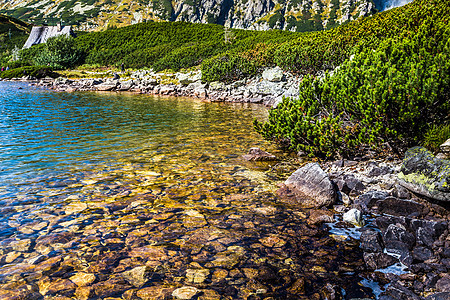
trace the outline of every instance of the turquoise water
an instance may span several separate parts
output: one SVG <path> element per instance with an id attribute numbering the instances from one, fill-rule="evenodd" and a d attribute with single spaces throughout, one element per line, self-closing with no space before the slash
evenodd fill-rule
<path id="1" fill-rule="evenodd" d="M 253 131 L 253 118 L 264 119 L 268 113 L 265 107 L 255 105 L 208 103 L 197 100 L 108 93 L 57 93 L 19 83 L 0 82 L 0 298 L 9 299 L 18 296 L 31 299 L 61 296 L 79 299 L 103 299 L 109 297 L 128 299 L 170 299 L 173 291 L 183 286 L 195 287 L 197 299 L 260 299 L 271 297 L 278 299 L 308 299 L 330 283 L 340 286 L 350 295 L 362 296 L 371 294 L 358 284 L 362 253 L 351 243 L 342 243 L 330 238 L 325 226 L 309 225 L 306 221 L 309 212 L 284 206 L 276 196 L 277 185 L 285 178 L 275 171 L 276 163 L 260 164 L 246 162 L 240 157 L 255 146 L 281 154 Z"/>

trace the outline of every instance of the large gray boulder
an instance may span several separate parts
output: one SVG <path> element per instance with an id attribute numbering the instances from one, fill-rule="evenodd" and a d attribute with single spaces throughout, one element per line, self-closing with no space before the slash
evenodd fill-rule
<path id="1" fill-rule="evenodd" d="M 401 171 L 398 175 L 399 183 L 406 188 L 415 193 L 434 200 L 443 201 L 450 201 L 450 161 L 448 160 L 436 158 L 433 154 L 423 147 L 415 147 L 408 150 L 405 155 L 402 166 Z"/>
<path id="2" fill-rule="evenodd" d="M 318 208 L 332 205 L 336 201 L 337 193 L 334 185 L 326 173 L 321 168 L 318 163 L 309 163 L 296 171 L 285 181 L 283 186 L 279 189 L 278 194 L 284 199 L 293 204 L 298 204 L 307 207 L 314 207 Z"/>

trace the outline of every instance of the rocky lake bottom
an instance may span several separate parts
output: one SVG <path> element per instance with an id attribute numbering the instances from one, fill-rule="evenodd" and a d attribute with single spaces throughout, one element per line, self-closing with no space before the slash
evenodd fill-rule
<path id="1" fill-rule="evenodd" d="M 300 208 L 282 201 L 276 193 L 280 184 L 303 163 L 298 158 L 286 157 L 280 162 L 249 162 L 242 158 L 249 148 L 256 146 L 279 155 L 283 155 L 254 132 L 252 122 L 254 118 L 265 119 L 267 108 L 250 104 L 206 103 L 199 100 L 176 98 L 159 98 L 146 95 L 100 94 L 87 92 L 79 93 L 57 93 L 20 83 L 0 82 L 4 93 L 0 101 L 0 269 L 0 299 L 326 299 L 378 298 L 390 276 L 375 275 L 366 265 L 359 238 L 364 230 L 370 231 L 373 221 L 368 213 L 365 227 L 361 228 L 342 222 L 341 216 L 330 211 Z M 409 279 L 405 265 L 393 261 L 377 273 L 390 273 Z M 339 171 L 330 163 L 328 171 Z"/>

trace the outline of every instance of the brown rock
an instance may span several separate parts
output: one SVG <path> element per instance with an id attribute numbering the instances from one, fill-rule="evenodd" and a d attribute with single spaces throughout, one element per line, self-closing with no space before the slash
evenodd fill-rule
<path id="1" fill-rule="evenodd" d="M 153 287 L 148 287 L 141 289 L 137 291 L 136 295 L 143 300 L 152 300 L 167 299 L 174 289 L 175 288 L 168 288 L 160 286 L 151 286 Z"/>
<path id="2" fill-rule="evenodd" d="M 78 286 L 85 286 L 89 285 L 94 282 L 96 278 L 94 274 L 79 272 L 80 273 L 76 273 L 74 276 L 70 277 L 70 280 L 76 284 Z"/>
<path id="3" fill-rule="evenodd" d="M 57 279 L 56 281 L 50 282 L 50 283 L 47 288 L 47 293 L 46 291 L 45 295 L 54 295 L 59 294 L 57 295 L 71 296 L 75 291 L 76 286 L 74 283 L 67 279 Z"/>
<path id="4" fill-rule="evenodd" d="M 77 299 L 82 300 L 86 300 L 91 299 L 94 295 L 94 288 L 91 286 L 84 286 L 82 287 L 78 287 L 75 292 L 75 295 Z"/>
<path id="5" fill-rule="evenodd" d="M 325 223 L 329 223 L 334 221 L 332 212 L 327 210 L 311 210 L 310 213 L 308 220 L 307 218 L 307 223 L 311 225 Z"/>
<path id="6" fill-rule="evenodd" d="M 244 155 L 243 156 L 244 159 L 250 161 L 270 161 L 277 160 L 277 157 L 267 152 L 255 147 L 250 149 L 248 154 Z"/>

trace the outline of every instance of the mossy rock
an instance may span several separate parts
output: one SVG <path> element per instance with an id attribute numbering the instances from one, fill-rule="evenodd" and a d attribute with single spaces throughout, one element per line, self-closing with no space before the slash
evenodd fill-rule
<path id="1" fill-rule="evenodd" d="M 406 152 L 401 171 L 398 176 L 401 185 L 415 193 L 439 201 L 450 201 L 450 161 L 448 160 L 436 158 L 430 151 L 422 147 L 413 147 Z"/>

